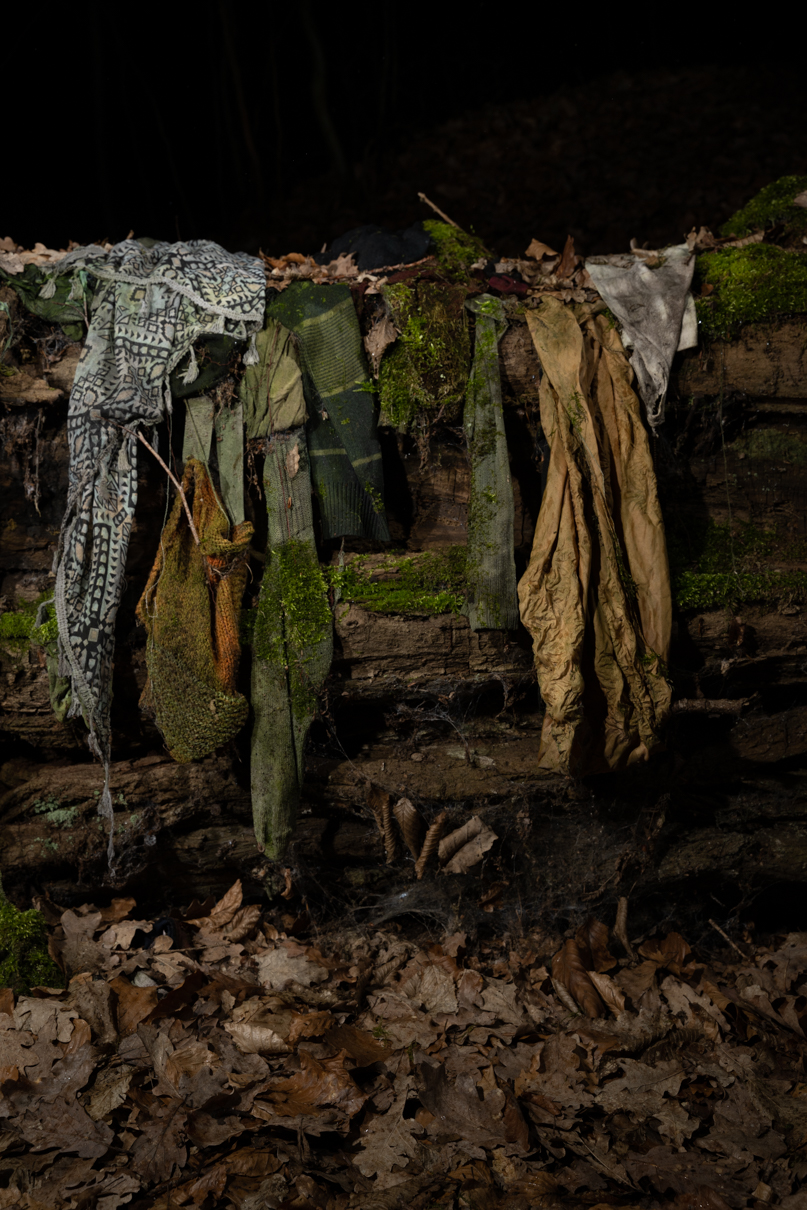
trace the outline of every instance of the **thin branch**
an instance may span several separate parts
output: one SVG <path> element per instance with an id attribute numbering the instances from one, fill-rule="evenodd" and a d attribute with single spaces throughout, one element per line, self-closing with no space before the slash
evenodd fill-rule
<path id="1" fill-rule="evenodd" d="M 457 223 L 448 216 L 422 192 L 418 192 L 418 196 L 421 201 L 426 204 L 446 222 L 450 225 L 459 230 L 462 230 Z"/>
<path id="2" fill-rule="evenodd" d="M 164 469 L 175 486 L 181 498 L 195 543 L 200 546 L 200 541 L 183 488 L 168 466 L 156 450 L 152 447 L 139 430 L 135 432 L 113 420 L 107 422 L 114 424 L 130 437 L 136 437 L 155 458 Z"/>

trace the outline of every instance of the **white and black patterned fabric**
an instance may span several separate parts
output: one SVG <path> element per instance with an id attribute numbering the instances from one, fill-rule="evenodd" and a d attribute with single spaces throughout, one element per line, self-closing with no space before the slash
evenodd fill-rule
<path id="1" fill-rule="evenodd" d="M 107 251 L 96 246 L 76 249 L 59 262 L 42 292 L 44 298 L 55 291 L 55 276 L 85 270 L 97 280 L 88 335 L 78 366 L 69 405 L 68 432 L 70 455 L 68 500 L 55 560 L 60 672 L 72 681 L 72 714 L 82 712 L 90 731 L 89 748 L 105 762 L 105 786 L 99 810 L 113 818 L 109 781 L 111 684 L 115 620 L 123 586 L 123 574 L 137 495 L 137 427 L 157 425 L 172 408 L 167 377 L 200 336 L 225 333 L 239 340 L 252 339 L 244 361 L 258 360 L 253 338 L 264 322 L 265 278 L 262 262 L 243 253 L 233 254 L 206 240 L 144 247 L 135 240 L 126 240 Z M 186 380 L 194 379 L 197 367 L 192 352 Z M 113 853 L 110 827 L 109 858 L 112 865 Z"/>

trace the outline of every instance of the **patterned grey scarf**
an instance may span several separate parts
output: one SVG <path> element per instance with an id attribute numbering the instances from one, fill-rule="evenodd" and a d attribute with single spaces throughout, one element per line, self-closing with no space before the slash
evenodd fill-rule
<path id="1" fill-rule="evenodd" d="M 185 380 L 190 383 L 198 371 L 191 346 L 202 335 L 225 333 L 241 341 L 253 337 L 244 359 L 248 365 L 257 360 L 254 339 L 264 320 L 265 276 L 261 262 L 243 253 L 232 254 L 207 240 L 148 247 L 127 239 L 107 252 L 95 246 L 77 249 L 60 261 L 41 292 L 44 297 L 55 292 L 55 276 L 84 270 L 98 280 L 87 339 L 78 366 L 69 405 L 68 434 L 70 455 L 68 500 L 55 560 L 60 673 L 71 678 L 72 694 L 71 715 L 82 713 L 88 726 L 90 750 L 104 762 L 105 783 L 98 809 L 110 822 L 108 857 L 113 868 L 112 803 L 109 784 L 111 688 L 115 619 L 123 588 L 124 568 L 137 495 L 137 441 L 132 432 L 142 425 L 155 426 L 172 410 L 168 376 L 190 348 L 191 360 Z"/>

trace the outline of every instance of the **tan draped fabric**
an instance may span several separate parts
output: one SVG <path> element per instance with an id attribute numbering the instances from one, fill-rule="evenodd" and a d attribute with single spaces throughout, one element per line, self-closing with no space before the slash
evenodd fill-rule
<path id="1" fill-rule="evenodd" d="M 616 769 L 650 754 L 670 705 L 671 689 L 665 676 L 671 629 L 671 593 L 665 537 L 649 443 L 638 400 L 631 387 L 632 371 L 617 333 L 607 317 L 586 306 L 571 307 L 547 297 L 536 310 L 527 312 L 527 323 L 544 372 L 540 395 L 541 419 L 550 454 L 547 483 L 538 520 L 530 563 L 518 586 L 521 618 L 532 636 L 539 685 L 546 707 L 539 758 L 539 767 L 578 775 Z"/>

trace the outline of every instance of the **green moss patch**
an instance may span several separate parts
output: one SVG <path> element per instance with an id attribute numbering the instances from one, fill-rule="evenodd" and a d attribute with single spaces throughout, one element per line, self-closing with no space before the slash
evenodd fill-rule
<path id="1" fill-rule="evenodd" d="M 12 988 L 14 992 L 28 994 L 34 986 L 63 986 L 64 981 L 60 971 L 48 953 L 45 919 L 37 910 L 20 911 L 4 897 L 0 886 L 0 986 Z"/>
<path id="2" fill-rule="evenodd" d="M 436 220 L 426 220 L 423 225 L 430 236 L 435 246 L 437 258 L 444 273 L 454 281 L 468 276 L 471 265 L 478 260 L 487 258 L 489 254 L 481 240 L 449 224 Z"/>
<path id="3" fill-rule="evenodd" d="M 0 643 L 14 651 L 21 653 L 32 643 L 45 647 L 56 640 L 58 632 L 55 611 L 52 605 L 48 608 L 46 621 L 40 626 L 36 627 L 36 617 L 39 606 L 54 594 L 44 593 L 34 601 L 21 603 L 18 609 L 5 612 L 0 617 Z"/>
<path id="4" fill-rule="evenodd" d="M 794 231 L 807 231 L 807 209 L 793 205 L 793 198 L 807 189 L 807 176 L 790 175 L 781 178 L 765 187 L 721 227 L 721 235 L 741 237 L 758 230 L 763 230 L 782 223 Z"/>
<path id="5" fill-rule="evenodd" d="M 467 383 L 470 352 L 467 316 L 464 308 L 465 292 L 464 287 L 425 283 L 414 286 L 404 283 L 396 283 L 385 288 L 384 293 L 400 336 L 383 357 L 379 373 L 378 389 L 384 421 L 400 428 L 409 428 L 420 414 L 442 411 L 442 419 L 451 422 L 458 418 Z"/>
<path id="6" fill-rule="evenodd" d="M 807 465 L 807 443 L 799 438 L 783 432 L 778 429 L 761 427 L 749 430 L 727 448 L 733 452 L 745 454 L 747 458 L 754 460 L 779 460 L 802 466 Z"/>
<path id="7" fill-rule="evenodd" d="M 735 610 L 744 604 L 807 601 L 807 572 L 767 566 L 763 563 L 807 561 L 807 539 L 794 539 L 776 529 L 763 529 L 751 523 L 736 524 L 731 528 L 708 519 L 687 523 L 685 519 L 676 516 L 668 519 L 667 540 L 674 603 L 680 610 L 702 610 L 722 607 Z"/>
<path id="8" fill-rule="evenodd" d="M 741 248 L 723 248 L 701 254 L 697 257 L 696 274 L 701 285 L 711 285 L 714 291 L 706 297 L 695 298 L 700 329 L 706 338 L 731 338 L 743 324 L 765 320 L 781 314 L 807 312 L 807 254 L 791 252 L 773 245 L 758 243 Z"/>
<path id="9" fill-rule="evenodd" d="M 341 601 L 355 603 L 370 611 L 393 614 L 436 615 L 451 613 L 459 614 L 464 604 L 467 581 L 466 550 L 465 546 L 453 546 L 441 551 L 410 556 L 392 553 L 382 556 L 355 556 L 342 568 L 328 568 L 327 574 L 333 588 L 338 591 Z"/>

